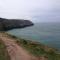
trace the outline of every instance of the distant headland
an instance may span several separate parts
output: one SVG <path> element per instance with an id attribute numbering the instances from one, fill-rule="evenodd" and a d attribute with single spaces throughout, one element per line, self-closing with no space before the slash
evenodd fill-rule
<path id="1" fill-rule="evenodd" d="M 34 25 L 30 20 L 18 19 L 12 19 L 0 18 L 0 31 L 5 31 L 17 28 L 22 28 Z"/>

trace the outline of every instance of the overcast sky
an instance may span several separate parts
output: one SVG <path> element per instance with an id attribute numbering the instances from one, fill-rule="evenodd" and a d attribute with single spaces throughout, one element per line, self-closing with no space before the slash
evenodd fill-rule
<path id="1" fill-rule="evenodd" d="M 0 17 L 7 18 L 16 18 L 21 19 L 19 18 L 24 19 L 29 19 L 35 22 L 40 22 L 38 21 L 43 22 L 60 22 L 60 0 L 0 0 Z"/>

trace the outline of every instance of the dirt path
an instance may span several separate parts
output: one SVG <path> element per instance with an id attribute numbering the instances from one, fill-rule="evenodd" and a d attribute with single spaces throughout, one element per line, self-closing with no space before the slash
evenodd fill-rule
<path id="1" fill-rule="evenodd" d="M 2 39 L 6 46 L 9 54 L 11 58 L 11 60 L 36 60 L 35 57 L 33 57 L 26 51 L 21 47 L 16 44 L 14 40 L 14 39 L 7 37 L 8 36 L 2 33 L 0 33 L 0 39 Z"/>

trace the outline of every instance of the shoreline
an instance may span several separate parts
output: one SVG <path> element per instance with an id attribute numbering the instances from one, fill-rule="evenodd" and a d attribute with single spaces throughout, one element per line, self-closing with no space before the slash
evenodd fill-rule
<path id="1" fill-rule="evenodd" d="M 25 39 L 20 37 L 20 38 L 14 35 L 10 34 L 7 32 L 6 32 L 8 35 L 14 38 L 24 40 L 31 42 L 35 42 L 36 44 L 40 44 L 46 46 L 50 48 L 52 48 L 59 51 L 60 53 L 60 49 L 53 47 L 47 45 L 49 44 L 40 43 L 40 41 L 28 39 Z"/>
<path id="2" fill-rule="evenodd" d="M 59 54 L 56 52 L 56 49 L 44 45 L 39 43 L 39 42 L 29 41 L 29 40 L 28 41 L 24 39 L 19 39 L 19 38 L 17 38 L 16 36 L 12 36 L 13 35 L 7 34 L 8 33 L 2 32 L 2 34 L 0 33 L 1 35 L 5 35 L 2 37 L 2 40 L 4 36 L 4 39 L 5 39 L 5 37 L 10 39 L 9 40 L 11 40 L 14 41 L 20 47 L 26 50 L 29 53 L 34 56 L 40 58 L 36 60 L 38 60 L 42 58 L 43 59 L 44 58 L 44 60 L 46 59 L 49 60 L 49 59 L 52 60 L 52 59 L 55 60 L 56 59 L 56 60 L 60 60 L 60 54 Z M 23 54 L 21 53 L 21 54 Z M 4 41 L 5 41 L 5 40 Z M 8 41 L 8 40 L 7 40 Z M 10 43 L 10 42 L 9 42 Z M 13 43 L 14 44 L 14 43 Z"/>

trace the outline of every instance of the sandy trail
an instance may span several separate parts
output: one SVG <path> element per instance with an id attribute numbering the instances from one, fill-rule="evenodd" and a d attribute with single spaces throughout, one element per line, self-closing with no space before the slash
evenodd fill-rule
<path id="1" fill-rule="evenodd" d="M 36 58 L 31 56 L 28 52 L 21 47 L 17 45 L 15 41 L 13 41 L 15 40 L 6 36 L 8 35 L 1 33 L 0 34 L 0 39 L 2 39 L 2 40 L 5 44 L 9 54 L 11 58 L 11 60 L 36 60 Z M 40 59 L 39 58 L 39 60 L 40 60 Z"/>

